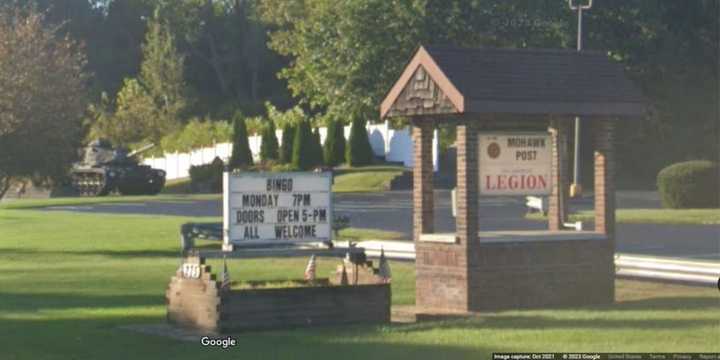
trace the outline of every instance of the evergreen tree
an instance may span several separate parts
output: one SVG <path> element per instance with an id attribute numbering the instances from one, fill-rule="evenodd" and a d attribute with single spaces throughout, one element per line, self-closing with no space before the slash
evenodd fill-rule
<path id="1" fill-rule="evenodd" d="M 313 159 L 313 135 L 308 121 L 303 121 L 296 127 L 293 146 L 292 166 L 299 170 L 310 170 L 316 165 Z"/>
<path id="2" fill-rule="evenodd" d="M 282 142 L 280 150 L 280 162 L 284 164 L 291 163 L 293 158 L 293 146 L 296 128 L 289 123 L 286 123 L 283 127 L 282 138 Z"/>
<path id="3" fill-rule="evenodd" d="M 365 123 L 360 117 L 355 117 L 352 122 L 349 142 L 346 153 L 346 160 L 349 166 L 360 166 L 372 164 L 374 156 L 370 145 Z"/>
<path id="4" fill-rule="evenodd" d="M 187 105 L 188 91 L 184 76 L 185 58 L 178 50 L 175 44 L 175 38 L 170 29 L 168 24 L 161 20 L 156 9 L 153 19 L 149 22 L 145 42 L 142 47 L 143 55 L 143 61 L 141 65 L 139 80 L 157 105 L 160 111 L 160 115 L 167 117 L 167 121 L 178 122 Z"/>
<path id="5" fill-rule="evenodd" d="M 278 160 L 279 156 L 278 149 L 278 140 L 275 133 L 275 126 L 273 122 L 269 120 L 269 124 L 263 127 L 261 143 L 260 154 L 261 161 Z"/>
<path id="6" fill-rule="evenodd" d="M 147 140 L 159 143 L 162 137 L 179 128 L 182 124 L 187 106 L 188 90 L 184 78 L 184 58 L 177 49 L 174 37 L 167 24 L 160 19 L 156 10 L 153 18 L 149 20 L 145 41 L 142 47 L 142 61 L 138 78 L 125 79 L 116 99 L 116 108 L 113 116 L 102 116 L 102 112 L 94 114 L 95 120 L 91 130 L 92 136 L 108 138 L 118 145 L 124 145 Z M 109 113 L 107 107 L 104 112 Z"/>
<path id="7" fill-rule="evenodd" d="M 253 160 L 248 141 L 248 135 L 244 117 L 240 114 L 236 113 L 233 118 L 233 146 L 232 153 L 229 165 L 232 169 L 245 168 L 253 165 Z"/>
<path id="8" fill-rule="evenodd" d="M 344 135 L 344 127 L 342 123 L 336 120 L 331 120 L 328 125 L 326 138 L 324 146 L 324 161 L 327 166 L 337 166 L 344 162 L 345 158 L 345 147 L 346 143 Z"/>

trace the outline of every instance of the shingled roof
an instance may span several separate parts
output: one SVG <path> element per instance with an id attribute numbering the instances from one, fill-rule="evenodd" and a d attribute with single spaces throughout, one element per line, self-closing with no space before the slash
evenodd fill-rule
<path id="1" fill-rule="evenodd" d="M 449 100 L 445 106 L 438 99 L 437 113 L 486 113 L 625 116 L 639 116 L 645 112 L 645 100 L 639 91 L 625 76 L 621 65 L 612 61 L 604 53 L 592 51 L 529 49 L 432 47 L 420 47 L 382 103 L 381 117 L 400 115 L 431 115 L 435 112 L 429 105 L 412 107 L 407 105 L 413 95 L 407 86 L 415 79 L 414 75 L 419 71 L 427 73 L 439 91 L 433 89 L 433 93 L 440 93 L 440 100 Z M 400 107 L 396 106 L 399 97 L 405 101 Z M 425 105 L 431 99 L 425 97 Z"/>

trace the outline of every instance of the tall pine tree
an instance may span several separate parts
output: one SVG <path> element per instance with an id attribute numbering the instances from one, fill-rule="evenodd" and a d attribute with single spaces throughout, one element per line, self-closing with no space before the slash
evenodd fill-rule
<path id="1" fill-rule="evenodd" d="M 365 126 L 365 122 L 359 117 L 355 117 L 352 122 L 346 157 L 347 164 L 351 166 L 363 166 L 372 164 L 374 156 L 370 145 L 367 131 Z"/>
<path id="2" fill-rule="evenodd" d="M 337 166 L 344 162 L 345 158 L 345 147 L 346 143 L 344 135 L 344 127 L 342 123 L 336 120 L 331 120 L 328 125 L 326 137 L 324 145 L 324 161 L 327 166 Z"/>
<path id="3" fill-rule="evenodd" d="M 149 21 L 144 43 L 142 47 L 142 61 L 138 78 L 125 78 L 122 89 L 117 94 L 115 113 L 110 116 L 100 116 L 103 111 L 96 111 L 96 120 L 91 129 L 92 136 L 108 138 L 118 145 L 125 145 L 142 141 L 152 141 L 158 144 L 163 136 L 181 127 L 184 119 L 188 101 L 188 91 L 184 76 L 184 58 L 175 46 L 175 39 L 166 23 L 162 21 L 157 11 Z M 107 113 L 110 109 L 102 109 Z"/>
<path id="4" fill-rule="evenodd" d="M 233 147 L 229 166 L 233 169 L 242 169 L 253 165 L 253 160 L 251 151 L 249 146 L 247 129 L 246 126 L 245 119 L 241 114 L 236 113 L 233 118 Z"/>
<path id="5" fill-rule="evenodd" d="M 278 160 L 279 156 L 278 149 L 278 140 L 275 133 L 275 126 L 273 121 L 269 121 L 263 128 L 261 140 L 260 157 L 261 161 L 265 162 Z"/>
<path id="6" fill-rule="evenodd" d="M 300 170 L 311 170 L 316 164 L 316 160 L 314 160 L 313 151 L 314 153 L 313 144 L 313 135 L 308 121 L 305 120 L 298 124 L 295 133 L 293 144 L 293 149 L 292 164 L 293 168 Z"/>
<path id="7" fill-rule="evenodd" d="M 280 150 L 280 163 L 287 164 L 291 163 L 293 158 L 293 147 L 296 129 L 297 128 L 287 122 L 283 127 L 282 136 L 282 142 Z"/>

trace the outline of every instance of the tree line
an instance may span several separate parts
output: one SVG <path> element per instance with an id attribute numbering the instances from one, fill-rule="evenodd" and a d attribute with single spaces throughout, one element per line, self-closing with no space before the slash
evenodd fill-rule
<path id="1" fill-rule="evenodd" d="M 0 180 L 10 177 L 57 178 L 72 161 L 75 148 L 92 137 L 105 137 L 127 146 L 149 141 L 170 147 L 188 139 L 209 137 L 186 133 L 191 130 L 214 129 L 232 138 L 231 126 L 214 126 L 243 116 L 251 132 L 261 132 L 270 116 L 268 102 L 281 111 L 300 108 L 310 127 L 377 120 L 377 106 L 419 44 L 446 44 L 464 46 L 575 48 L 576 17 L 563 1 L 481 0 L 9 0 L 0 5 L 3 14 L 2 35 L 15 40 L 4 42 L 5 52 L 14 56 L 14 66 L 1 67 L 0 130 Z M 618 131 L 619 175 L 648 182 L 664 164 L 693 158 L 718 160 L 718 2 L 710 0 L 679 2 L 668 0 L 598 0 L 584 16 L 584 49 L 603 50 L 626 69 L 627 74 L 646 94 L 653 108 L 643 120 L 620 124 Z M 38 125 L 49 129 L 62 124 L 62 138 L 46 144 L 74 148 L 56 153 L 63 158 L 48 164 L 31 159 L 35 154 L 19 154 L 31 147 L 25 134 L 39 134 Z M 41 55 L 53 48 L 64 49 L 75 65 L 65 74 L 74 81 L 29 77 L 30 85 L 14 80 L 18 68 L 47 76 L 42 70 L 55 65 Z M 28 108 L 41 114 L 22 112 L 14 94 L 31 91 L 37 104 L 68 103 L 68 110 L 49 110 L 49 105 Z M 43 33 L 44 49 L 32 49 L 18 45 L 35 35 L 29 33 Z M 21 34 L 16 25 L 32 17 L 33 28 Z M 453 132 L 441 128 L 441 143 L 452 143 Z M 41 112 L 72 120 L 63 123 Z M 591 161 L 592 151 L 585 151 L 586 161 Z"/>

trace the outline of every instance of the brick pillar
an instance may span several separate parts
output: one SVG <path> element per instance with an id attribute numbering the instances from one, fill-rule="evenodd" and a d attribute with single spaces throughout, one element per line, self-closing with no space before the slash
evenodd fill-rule
<path id="1" fill-rule="evenodd" d="M 478 234 L 478 194 L 479 190 L 478 147 L 478 131 L 471 123 L 458 125 L 456 129 L 457 164 L 457 175 L 456 198 L 457 205 L 456 222 L 456 235 L 460 244 L 469 248 L 477 248 Z"/>
<path id="2" fill-rule="evenodd" d="M 457 218 L 457 235 L 448 237 L 451 241 L 438 241 L 428 240 L 420 241 L 418 232 L 415 233 L 416 266 L 416 307 L 419 312 L 444 313 L 466 312 L 469 308 L 468 244 L 477 244 L 477 194 L 478 190 L 477 153 L 477 131 L 462 124 L 457 128 L 458 189 L 457 194 L 458 207 Z M 420 194 L 425 190 L 414 188 L 416 223 L 429 215 L 418 210 L 419 203 L 424 197 Z M 415 168 L 415 179 L 423 179 L 422 171 Z M 423 167 L 431 172 L 432 164 L 429 160 Z M 430 146 L 428 141 L 427 154 L 431 153 Z M 416 134 L 424 131 L 416 129 Z M 428 130 L 427 135 L 433 134 Z"/>
<path id="3" fill-rule="evenodd" d="M 594 125 L 594 139 L 595 143 L 594 162 L 594 188 L 595 231 L 607 235 L 609 240 L 614 243 L 615 231 L 615 193 L 614 174 L 615 170 L 614 149 L 614 123 L 608 120 L 598 120 Z"/>
<path id="4" fill-rule="evenodd" d="M 568 179 L 568 157 L 567 148 L 568 120 L 551 119 L 549 129 L 548 129 L 551 134 L 551 178 L 552 188 L 548 204 L 548 228 L 552 231 L 557 231 L 562 229 L 567 217 Z"/>
<path id="5" fill-rule="evenodd" d="M 413 179 L 413 224 L 414 240 L 417 242 L 421 233 L 434 233 L 434 221 L 433 180 L 433 159 L 432 154 L 433 132 L 433 123 L 428 118 L 421 121 L 415 121 L 413 125 L 414 156 Z"/>
<path id="6" fill-rule="evenodd" d="M 594 155 L 594 194 L 595 232 L 608 236 L 603 251 L 597 251 L 596 257 L 605 259 L 605 267 L 597 270 L 606 275 L 595 280 L 595 285 L 599 292 L 598 298 L 607 303 L 614 303 L 615 291 L 614 283 L 615 273 L 614 259 L 615 245 L 615 196 L 614 173 L 614 123 L 608 120 L 598 119 L 593 123 L 594 141 L 595 148 Z"/>

